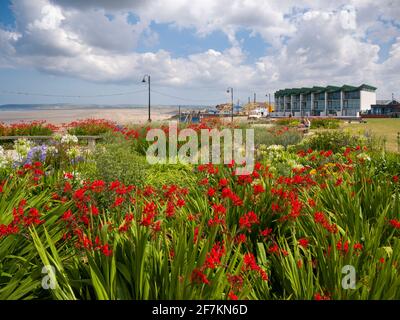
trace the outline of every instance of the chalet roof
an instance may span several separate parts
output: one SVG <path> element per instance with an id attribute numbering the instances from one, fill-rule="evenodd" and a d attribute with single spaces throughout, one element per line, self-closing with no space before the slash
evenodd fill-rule
<path id="1" fill-rule="evenodd" d="M 322 93 L 327 92 L 329 93 L 341 91 L 347 92 L 361 90 L 375 91 L 377 88 L 367 84 L 363 84 L 357 87 L 349 85 L 338 86 L 330 85 L 323 87 L 319 86 L 315 86 L 311 88 L 307 87 L 297 88 L 288 88 L 276 91 L 275 94 L 276 97 L 292 95 L 304 94 L 315 93 Z"/>

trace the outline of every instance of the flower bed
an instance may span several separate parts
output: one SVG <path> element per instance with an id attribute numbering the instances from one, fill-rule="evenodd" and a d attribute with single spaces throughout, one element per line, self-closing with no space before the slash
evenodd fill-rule
<path id="1" fill-rule="evenodd" d="M 58 129 L 56 126 L 47 123 L 43 121 L 35 121 L 31 122 L 24 122 L 9 124 L 4 124 L 0 123 L 0 136 L 48 136 L 53 134 Z"/>
<path id="2" fill-rule="evenodd" d="M 153 178 L 151 185 L 115 180 L 106 181 L 99 176 L 103 170 L 90 170 L 99 163 L 89 156 L 78 162 L 66 161 L 53 162 L 42 158 L 44 146 L 39 148 L 35 158 L 0 169 L 0 299 L 300 299 L 400 299 L 400 187 L 398 173 L 399 155 L 386 156 L 369 150 L 362 145 L 350 145 L 332 150 L 272 145 L 258 148 L 256 165 L 250 175 L 235 176 L 236 164 L 220 165 L 197 165 L 184 175 L 191 175 L 193 182 L 183 186 L 173 182 L 159 186 Z M 118 151 L 120 159 L 125 158 L 122 153 L 138 152 L 144 138 L 140 128 L 120 132 L 125 143 Z M 53 290 L 43 290 L 42 283 L 44 265 L 54 268 L 56 285 Z M 344 266 L 352 266 L 356 271 L 356 287 L 350 290 L 342 285 Z M 59 142 L 63 149 L 70 150 L 77 141 L 68 136 Z M 142 176 L 146 177 L 146 168 L 141 165 Z M 379 166 L 384 156 L 385 166 Z M 100 157 L 101 152 L 91 155 Z"/>
<path id="3" fill-rule="evenodd" d="M 119 130 L 115 122 L 103 119 L 86 119 L 72 122 L 66 125 L 65 125 L 67 129 L 68 133 L 75 135 L 99 135 L 117 130 Z"/>

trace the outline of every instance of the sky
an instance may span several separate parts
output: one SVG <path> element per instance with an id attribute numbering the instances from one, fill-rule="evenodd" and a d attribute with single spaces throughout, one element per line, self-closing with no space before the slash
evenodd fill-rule
<path id="1" fill-rule="evenodd" d="M 147 84 L 141 82 L 145 73 L 151 76 L 152 102 L 156 104 L 213 105 L 230 101 L 230 95 L 225 91 L 232 86 L 235 101 L 245 102 L 256 93 L 258 101 L 267 101 L 266 95 L 282 88 L 349 84 L 357 86 L 365 83 L 377 87 L 377 99 L 389 99 L 392 93 L 400 97 L 400 0 L 270 0 L 84 0 L 0 0 L 0 104 L 27 103 L 124 104 L 147 104 Z"/>

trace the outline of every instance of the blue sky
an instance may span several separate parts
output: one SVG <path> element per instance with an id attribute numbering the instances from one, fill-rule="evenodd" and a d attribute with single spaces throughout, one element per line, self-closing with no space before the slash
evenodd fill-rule
<path id="1" fill-rule="evenodd" d="M 337 1 L 285 0 L 277 1 L 245 0 L 196 0 L 188 1 L 156 0 L 149 2 L 144 0 L 88 1 L 66 0 L 0 0 L 0 104 L 15 103 L 56 103 L 145 104 L 147 98 L 145 85 L 140 82 L 144 74 L 151 74 L 153 86 L 153 102 L 159 104 L 215 104 L 229 101 L 226 87 L 234 87 L 235 100 L 245 101 L 256 92 L 259 100 L 266 100 L 265 94 L 287 87 L 334 84 L 358 85 L 367 83 L 378 87 L 378 98 L 387 98 L 393 92 L 398 96 L 400 65 L 400 26 L 397 18 L 400 12 L 400 4 L 389 0 L 382 0 L 378 6 L 373 0 L 357 1 Z M 130 94 L 106 97 L 94 96 L 125 92 Z M 69 98 L 64 95 L 91 96 L 83 98 Z M 34 95 L 14 94 L 15 92 L 36 94 Z M 49 97 L 44 94 L 59 95 L 59 97 Z"/>

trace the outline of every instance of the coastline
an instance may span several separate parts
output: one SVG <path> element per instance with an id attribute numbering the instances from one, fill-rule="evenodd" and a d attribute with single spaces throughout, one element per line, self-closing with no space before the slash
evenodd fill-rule
<path id="1" fill-rule="evenodd" d="M 91 118 L 98 119 L 107 119 L 121 124 L 132 123 L 143 123 L 147 121 L 148 117 L 147 108 L 83 108 L 81 109 L 63 109 L 41 110 L 8 110 L 0 111 L 0 123 L 9 123 L 25 121 L 45 121 L 54 124 L 61 124 L 79 120 Z M 177 113 L 176 108 L 168 107 L 153 107 L 151 110 L 151 119 L 154 121 L 163 121 L 168 119 L 172 116 Z"/>

